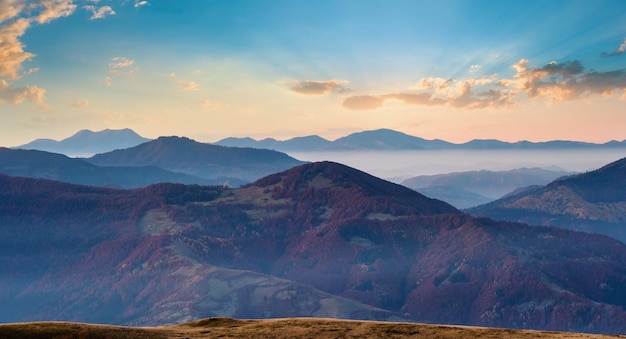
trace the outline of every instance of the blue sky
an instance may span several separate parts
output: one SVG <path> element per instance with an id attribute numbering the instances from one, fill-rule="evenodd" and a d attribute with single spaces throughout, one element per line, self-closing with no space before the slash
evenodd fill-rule
<path id="1" fill-rule="evenodd" d="M 228 136 L 274 137 L 280 139 L 315 134 L 332 139 L 360 130 L 391 128 L 417 136 L 461 142 L 476 138 L 496 138 L 509 141 L 565 139 L 601 142 L 626 139 L 626 1 L 348 1 L 274 1 L 0 0 L 0 145 L 13 146 L 38 138 L 62 139 L 81 129 L 132 128 L 144 136 L 183 135 L 202 141 L 215 141 Z"/>

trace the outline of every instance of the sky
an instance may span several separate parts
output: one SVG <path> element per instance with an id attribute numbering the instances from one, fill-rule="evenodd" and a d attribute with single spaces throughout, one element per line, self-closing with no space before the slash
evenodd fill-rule
<path id="1" fill-rule="evenodd" d="M 626 1 L 552 0 L 548 1 L 410 0 L 318 0 L 314 1 L 250 0 L 0 0 L 0 146 L 17 146 L 41 137 L 61 140 L 82 129 L 96 130 L 130 128 L 145 137 L 179 135 L 210 143 L 229 136 L 284 139 L 315 134 L 331 140 L 359 131 L 388 128 L 423 138 L 462 142 L 479 139 L 546 141 L 555 139 L 600 142 L 626 139 Z"/>

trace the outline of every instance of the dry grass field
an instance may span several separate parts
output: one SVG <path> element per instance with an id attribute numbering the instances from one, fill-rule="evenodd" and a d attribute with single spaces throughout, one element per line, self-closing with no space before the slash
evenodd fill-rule
<path id="1" fill-rule="evenodd" d="M 160 327 L 127 327 L 61 322 L 20 323 L 0 325 L 0 339 L 9 338 L 57 338 L 61 339 L 118 338 L 437 338 L 441 339 L 472 338 L 618 338 L 626 338 L 626 336 L 595 335 L 576 333 L 520 330 L 419 324 L 310 318 L 275 319 L 269 320 L 238 320 L 226 318 L 210 318 L 180 325 Z"/>

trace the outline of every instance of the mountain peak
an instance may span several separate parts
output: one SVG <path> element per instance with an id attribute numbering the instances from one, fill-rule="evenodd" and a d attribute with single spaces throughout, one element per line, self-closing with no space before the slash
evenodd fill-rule
<path id="1" fill-rule="evenodd" d="M 411 213 L 424 214 L 460 213 L 457 209 L 442 201 L 428 198 L 417 192 L 400 185 L 386 181 L 356 169 L 335 162 L 323 161 L 295 167 L 283 172 L 271 175 L 256 181 L 251 185 L 273 190 L 273 196 L 277 198 L 302 198 L 311 192 L 324 190 L 333 191 L 335 196 L 343 196 L 347 199 L 382 199 L 375 203 L 388 204 L 391 199 L 395 203 L 411 206 Z M 352 193 L 342 193 L 341 191 Z"/>
<path id="2" fill-rule="evenodd" d="M 166 136 L 133 147 L 97 155 L 89 159 L 89 162 L 102 166 L 156 166 L 167 170 L 191 175 L 207 179 L 226 178 L 237 178 L 245 182 L 250 182 L 266 175 L 302 164 L 302 162 L 277 151 L 230 147 L 201 143 L 186 137 Z"/>
<path id="3" fill-rule="evenodd" d="M 107 129 L 96 132 L 88 129 L 84 129 L 67 138 L 60 141 L 39 139 L 24 145 L 14 147 L 21 149 L 31 149 L 64 154 L 70 156 L 75 156 L 84 157 L 99 153 L 103 153 L 117 149 L 132 147 L 150 140 L 142 137 L 132 130 L 127 128 L 126 129 L 116 130 Z"/>

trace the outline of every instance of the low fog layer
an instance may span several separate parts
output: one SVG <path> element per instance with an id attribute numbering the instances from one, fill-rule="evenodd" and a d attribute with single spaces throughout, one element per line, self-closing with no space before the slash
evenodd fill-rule
<path id="1" fill-rule="evenodd" d="M 536 167 L 555 170 L 562 170 L 576 172 L 583 172 L 596 169 L 616 160 L 626 157 L 626 149 L 586 149 L 584 150 L 440 150 L 408 151 L 361 151 L 339 152 L 290 152 L 290 156 L 303 161 L 321 161 L 326 160 L 338 162 L 358 169 L 373 175 L 396 182 L 400 182 L 407 178 L 420 175 L 428 175 L 477 170 L 490 170 L 494 171 Z"/>

